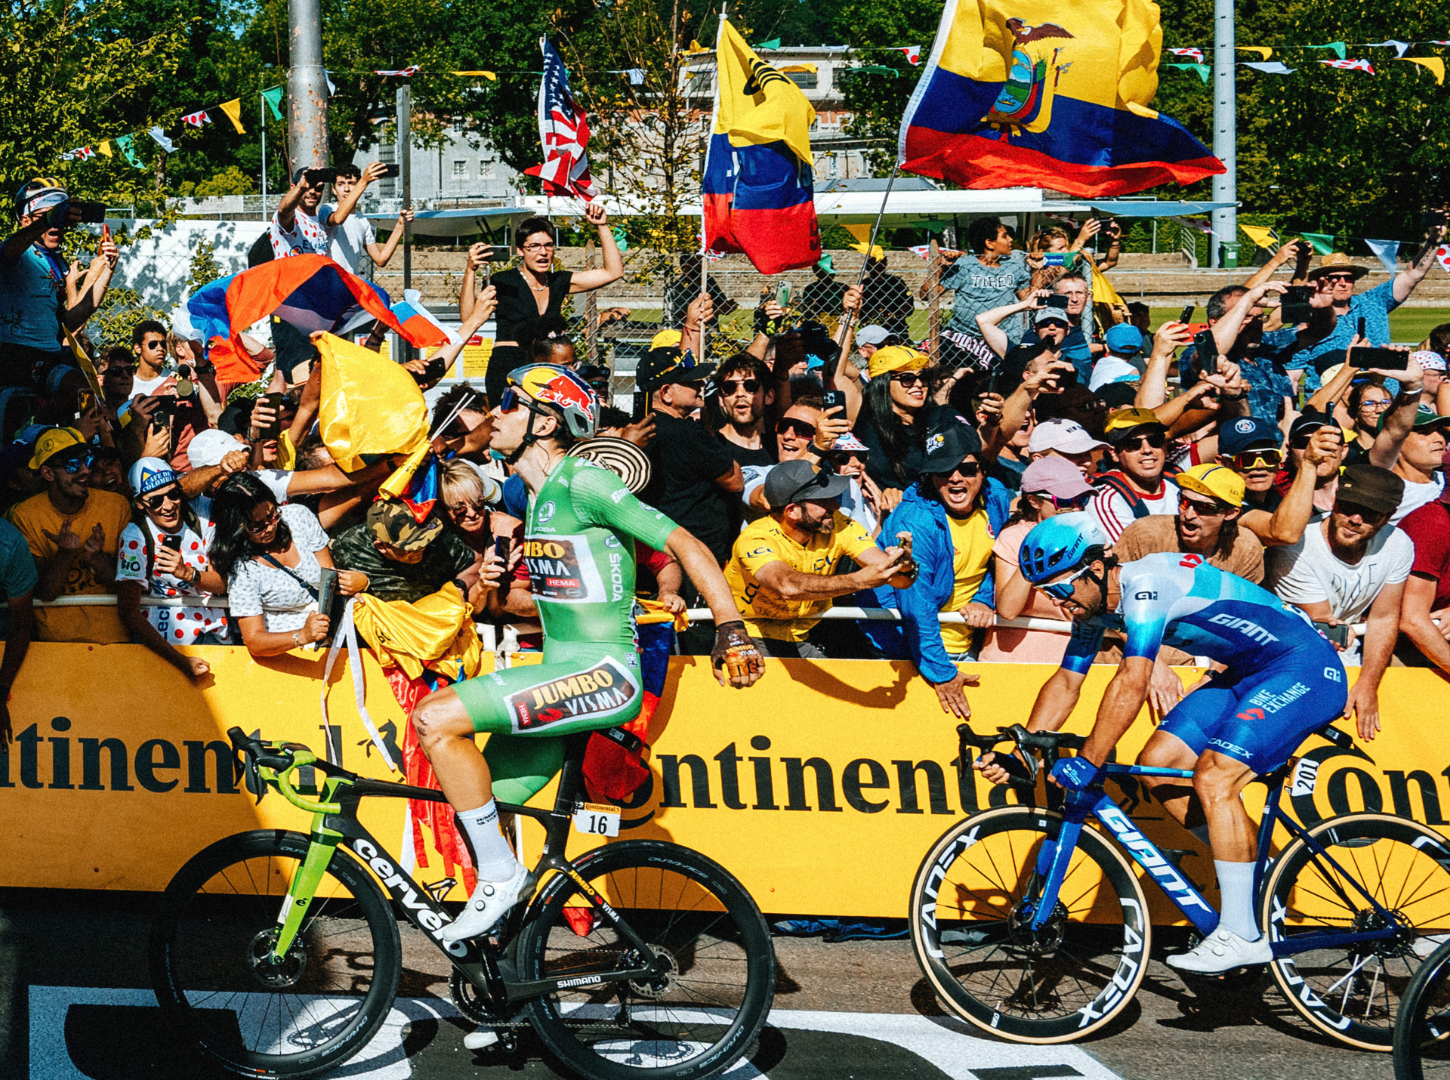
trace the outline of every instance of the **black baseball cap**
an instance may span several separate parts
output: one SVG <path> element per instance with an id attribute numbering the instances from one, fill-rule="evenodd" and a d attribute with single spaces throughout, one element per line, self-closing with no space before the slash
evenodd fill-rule
<path id="1" fill-rule="evenodd" d="M 1364 463 L 1347 466 L 1341 473 L 1335 500 L 1359 505 L 1380 514 L 1391 514 L 1398 508 L 1403 497 L 1404 487 L 1403 479 L 1389 470 L 1369 464 Z"/>
<path id="2" fill-rule="evenodd" d="M 780 510 L 791 504 L 806 501 L 822 501 L 837 498 L 849 488 L 849 479 L 803 459 L 792 459 L 772 467 L 766 477 L 763 490 L 768 506 L 773 510 Z"/>
<path id="3" fill-rule="evenodd" d="M 1246 416 L 1223 422 L 1218 429 L 1219 453 L 1225 456 L 1233 456 L 1255 447 L 1268 447 L 1279 448 L 1282 443 L 1282 436 L 1278 426 L 1258 417 Z"/>
<path id="4" fill-rule="evenodd" d="M 908 455 L 906 465 L 911 472 L 922 474 L 940 474 L 949 473 L 962 463 L 965 458 L 981 454 L 983 447 L 980 437 L 972 427 L 956 418 L 954 413 L 953 417 L 928 429 L 923 450 L 914 451 Z"/>
<path id="5" fill-rule="evenodd" d="M 1322 428 L 1333 426 L 1337 426 L 1327 414 L 1316 411 L 1304 411 L 1291 424 L 1289 429 L 1288 438 L 1291 444 L 1302 438 L 1306 438 L 1314 432 Z"/>
<path id="6" fill-rule="evenodd" d="M 638 363 L 635 376 L 637 385 L 646 392 L 652 392 L 664 386 L 673 384 L 702 385 L 712 377 L 717 367 L 714 363 L 697 361 L 692 351 L 682 350 L 677 346 L 660 346 L 649 350 Z"/>

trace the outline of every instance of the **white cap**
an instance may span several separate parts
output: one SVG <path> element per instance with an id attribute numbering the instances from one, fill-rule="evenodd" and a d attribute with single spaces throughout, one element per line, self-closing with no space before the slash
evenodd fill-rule
<path id="1" fill-rule="evenodd" d="M 1410 353 L 1408 359 L 1414 360 L 1419 363 L 1423 370 L 1446 371 L 1447 367 L 1446 359 L 1440 354 L 1431 350 L 1417 350 Z"/>
<path id="2" fill-rule="evenodd" d="M 1092 370 L 1088 386 L 1090 392 L 1095 392 L 1104 386 L 1112 383 L 1137 381 L 1140 376 L 1138 371 L 1133 365 L 1118 357 L 1109 355 L 1098 361 Z"/>
<path id="3" fill-rule="evenodd" d="M 883 327 L 876 324 L 871 324 L 860 328 L 855 335 L 855 339 L 858 344 L 879 345 L 885 341 L 891 334 Z"/>
<path id="4" fill-rule="evenodd" d="M 1056 418 L 1039 423 L 1033 430 L 1029 440 L 1028 453 L 1035 454 L 1051 450 L 1069 454 L 1081 454 L 1109 444 L 1094 439 L 1079 423 L 1068 419 Z"/>
<path id="5" fill-rule="evenodd" d="M 250 452 L 250 447 L 230 434 L 217 429 L 209 429 L 196 434 L 188 445 L 187 452 L 192 469 L 219 465 L 226 454 L 238 450 Z"/>

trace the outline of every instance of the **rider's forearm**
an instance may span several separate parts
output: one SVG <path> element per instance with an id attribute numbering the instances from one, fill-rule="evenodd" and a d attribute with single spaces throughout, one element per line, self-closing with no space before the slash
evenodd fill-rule
<path id="1" fill-rule="evenodd" d="M 1153 667 L 1153 660 L 1141 657 L 1127 657 L 1104 693 L 1093 729 L 1080 755 L 1099 765 L 1104 764 L 1117 743 L 1135 720 L 1145 701 Z"/>
<path id="2" fill-rule="evenodd" d="M 1037 696 L 1027 726 L 1030 731 L 1058 731 L 1066 721 L 1077 703 L 1085 676 L 1060 667 L 1043 685 Z"/>
<path id="3" fill-rule="evenodd" d="M 712 553 L 703 543 L 682 527 L 677 527 L 668 537 L 665 550 L 678 563 L 694 585 L 709 608 L 717 626 L 723 623 L 740 621 L 742 618 L 729 587 Z"/>

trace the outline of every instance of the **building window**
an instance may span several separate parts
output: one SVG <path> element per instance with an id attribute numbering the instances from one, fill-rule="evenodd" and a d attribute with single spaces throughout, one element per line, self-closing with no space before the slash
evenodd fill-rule
<path id="1" fill-rule="evenodd" d="M 787 77 L 802 89 L 816 89 L 818 84 L 818 76 L 816 72 L 792 72 L 787 74 Z"/>
<path id="2" fill-rule="evenodd" d="M 454 160 L 452 163 L 452 175 L 454 179 L 465 179 L 467 175 L 467 164 L 465 160 Z"/>
<path id="3" fill-rule="evenodd" d="M 495 162 L 490 159 L 485 159 L 480 161 L 480 179 L 493 179 L 495 176 Z"/>

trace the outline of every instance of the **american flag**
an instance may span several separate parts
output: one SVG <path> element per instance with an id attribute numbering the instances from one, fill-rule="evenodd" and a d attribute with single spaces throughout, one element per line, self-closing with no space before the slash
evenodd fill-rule
<path id="1" fill-rule="evenodd" d="M 1344 70 L 1357 70 L 1372 74 L 1376 72 L 1368 59 L 1337 59 L 1335 60 L 1324 60 L 1319 62 L 1325 65 Z"/>
<path id="2" fill-rule="evenodd" d="M 182 117 L 183 122 L 189 125 L 199 128 L 204 124 L 211 124 L 211 119 L 205 110 L 201 110 L 188 114 Z"/>
<path id="3" fill-rule="evenodd" d="M 572 96 L 562 58 L 546 38 L 540 38 L 543 57 L 543 72 L 538 99 L 538 107 L 541 141 L 545 159 L 541 165 L 525 170 L 526 174 L 542 179 L 544 194 L 552 196 L 576 196 L 588 202 L 600 194 L 590 174 L 587 150 L 589 135 L 587 115 Z"/>

